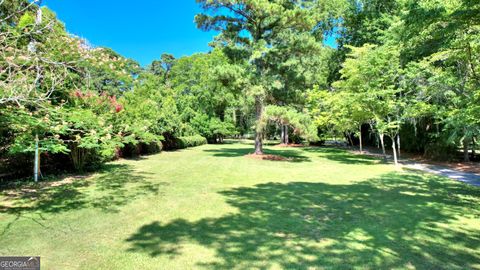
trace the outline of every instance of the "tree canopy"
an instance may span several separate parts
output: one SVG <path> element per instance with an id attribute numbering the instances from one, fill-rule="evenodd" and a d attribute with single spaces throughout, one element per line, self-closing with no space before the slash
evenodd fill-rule
<path id="1" fill-rule="evenodd" d="M 284 144 L 296 138 L 310 143 L 331 136 L 344 136 L 350 144 L 377 145 L 385 151 L 385 145 L 391 145 L 393 153 L 400 155 L 400 149 L 422 153 L 430 157 L 455 156 L 458 147 L 462 147 L 465 161 L 473 157 L 480 130 L 480 2 L 472 0 L 438 1 L 434 0 L 390 0 L 386 1 L 314 0 L 305 1 L 275 0 L 197 0 L 202 12 L 194 18 L 199 29 L 220 32 L 210 44 L 210 52 L 177 58 L 166 52 L 146 67 L 142 67 L 134 60 L 126 58 L 111 49 L 93 46 L 85 40 L 70 34 L 52 11 L 32 1 L 0 1 L 0 157 L 15 163 L 30 162 L 37 138 L 43 156 L 54 160 L 68 157 L 71 167 L 82 170 L 119 156 L 138 153 L 162 143 L 165 148 L 172 149 L 181 145 L 180 138 L 200 135 L 210 143 L 222 143 L 226 137 L 241 136 L 255 138 L 255 154 L 262 154 L 263 139 L 280 135 Z M 336 39 L 337 47 L 326 46 L 327 37 Z"/>

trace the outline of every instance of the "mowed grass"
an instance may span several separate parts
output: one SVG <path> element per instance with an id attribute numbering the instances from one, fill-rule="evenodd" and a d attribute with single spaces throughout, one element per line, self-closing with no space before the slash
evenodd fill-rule
<path id="1" fill-rule="evenodd" d="M 69 179 L 45 186 L 2 191 L 0 197 L 0 255 L 41 255 L 42 269 L 480 269 L 480 188 L 432 175 L 398 169 L 373 159 L 330 148 L 289 148 L 267 147 L 267 153 L 290 157 L 290 161 L 272 161 L 251 159 L 244 156 L 252 151 L 252 144 L 232 143 L 221 145 L 210 145 L 174 152 L 167 152 L 134 160 L 124 160 L 108 164 L 104 171 L 85 178 Z"/>

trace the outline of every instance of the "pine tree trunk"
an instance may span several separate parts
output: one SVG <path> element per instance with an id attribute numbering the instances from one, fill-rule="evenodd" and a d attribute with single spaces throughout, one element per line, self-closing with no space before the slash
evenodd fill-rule
<path id="1" fill-rule="evenodd" d="M 258 155 L 263 155 L 263 127 L 257 127 L 259 126 L 256 127 L 255 146 L 255 154 Z M 255 98 L 256 115 L 257 125 L 259 125 L 260 125 L 263 117 L 263 112 L 264 110 L 263 105 L 263 101 L 260 96 Z"/>
<path id="2" fill-rule="evenodd" d="M 394 160 L 394 164 L 397 165 L 398 165 L 397 155 L 396 146 L 395 140 L 393 136 L 392 138 L 392 147 Z"/>
<path id="3" fill-rule="evenodd" d="M 469 156 L 469 146 L 468 148 L 469 141 L 467 137 L 465 135 L 465 137 L 463 141 L 464 158 L 465 163 L 470 161 Z"/>
<path id="4" fill-rule="evenodd" d="M 360 124 L 359 129 L 359 143 L 360 153 L 363 153 L 363 149 L 362 136 L 362 127 Z"/>

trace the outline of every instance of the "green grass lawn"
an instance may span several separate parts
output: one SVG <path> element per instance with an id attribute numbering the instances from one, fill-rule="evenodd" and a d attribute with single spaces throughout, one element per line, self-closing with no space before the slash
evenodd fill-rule
<path id="1" fill-rule="evenodd" d="M 0 196 L 0 255 L 41 255 L 42 269 L 480 269 L 480 189 L 437 176 L 398 169 L 373 159 L 330 148 L 287 148 L 267 147 L 267 153 L 292 157 L 289 161 L 254 160 L 243 156 L 252 151 L 252 145 L 234 143 L 221 145 L 211 145 L 108 164 L 103 172 L 84 178 L 68 179 L 38 189 L 4 190 Z"/>

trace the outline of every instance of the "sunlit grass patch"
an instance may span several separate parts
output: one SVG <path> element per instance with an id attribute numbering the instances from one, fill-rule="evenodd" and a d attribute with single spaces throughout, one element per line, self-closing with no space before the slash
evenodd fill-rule
<path id="1" fill-rule="evenodd" d="M 297 158 L 297 162 L 247 159 L 243 156 L 253 151 L 250 144 L 231 143 L 222 145 L 209 145 L 151 156 L 136 160 L 124 160 L 108 164 L 103 171 L 90 177 L 38 190 L 36 196 L 10 196 L 8 190 L 2 192 L 0 203 L 0 255 L 41 255 L 44 269 L 351 269 L 477 269 L 480 258 L 480 189 L 441 177 L 408 171 L 403 172 L 374 159 L 331 148 L 280 148 L 269 146 L 266 153 Z"/>

